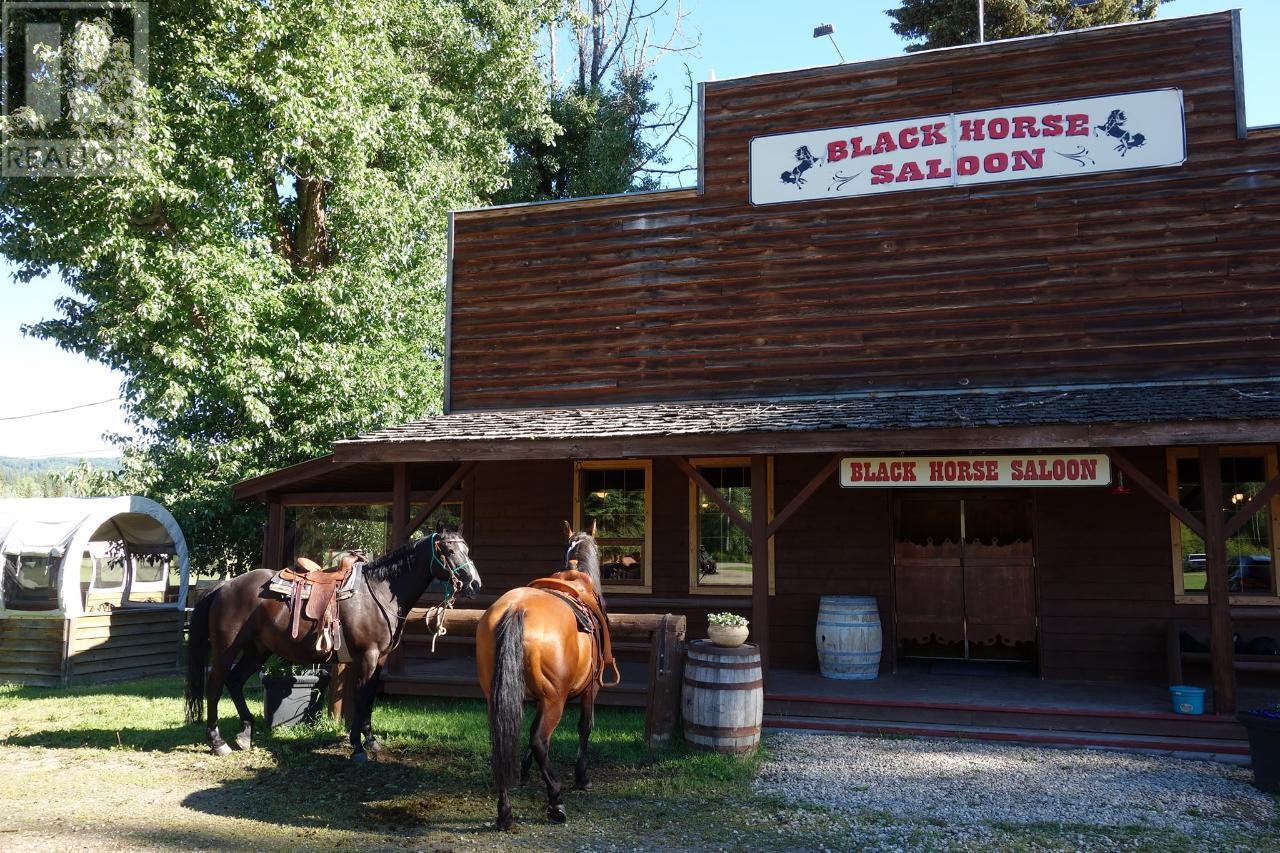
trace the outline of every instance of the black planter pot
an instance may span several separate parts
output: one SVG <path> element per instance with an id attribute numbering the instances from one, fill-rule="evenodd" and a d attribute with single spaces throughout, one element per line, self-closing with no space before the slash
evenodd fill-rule
<path id="1" fill-rule="evenodd" d="M 1239 712 L 1236 717 L 1245 727 L 1248 735 L 1255 786 L 1261 790 L 1270 793 L 1280 792 L 1280 720 L 1252 712 Z"/>
<path id="2" fill-rule="evenodd" d="M 317 675 L 265 675 L 261 678 L 264 690 L 264 717 L 268 728 L 292 726 L 301 723 L 314 723 L 318 718 L 322 707 L 324 692 L 329 680 L 329 674 L 323 672 Z"/>

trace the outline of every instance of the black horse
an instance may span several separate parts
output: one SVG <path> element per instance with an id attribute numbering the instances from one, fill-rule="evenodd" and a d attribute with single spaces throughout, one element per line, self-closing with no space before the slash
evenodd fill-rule
<path id="1" fill-rule="evenodd" d="M 193 610 L 190 627 L 186 697 L 188 722 L 200 721 L 203 701 L 207 695 L 207 737 L 212 753 L 223 756 L 231 751 L 219 733 L 217 707 L 224 683 L 238 711 L 243 729 L 233 740 L 239 749 L 251 748 L 252 718 L 243 694 L 243 685 L 273 654 L 296 663 L 321 663 L 335 659 L 333 654 L 316 651 L 317 622 L 306 620 L 309 630 L 295 639 L 291 633 L 289 603 L 267 589 L 274 572 L 261 568 L 232 579 L 201 599 Z M 353 760 L 362 761 L 382 748 L 371 732 L 372 707 L 387 656 L 399 643 L 406 617 L 434 577 L 446 585 L 446 604 L 457 593 L 470 598 L 481 588 L 481 581 L 462 536 L 441 526 L 432 535 L 396 549 L 376 561 L 361 566 L 354 595 L 339 604 L 342 640 L 357 671 L 354 714 L 351 718 L 350 739 Z M 213 657 L 206 681 L 205 668 L 210 649 Z"/>
<path id="2" fill-rule="evenodd" d="M 781 173 L 780 180 L 784 183 L 790 183 L 796 185 L 798 189 L 805 184 L 806 180 L 802 175 L 822 160 L 813 154 L 807 146 L 801 146 L 793 152 L 798 164 L 793 169 Z"/>

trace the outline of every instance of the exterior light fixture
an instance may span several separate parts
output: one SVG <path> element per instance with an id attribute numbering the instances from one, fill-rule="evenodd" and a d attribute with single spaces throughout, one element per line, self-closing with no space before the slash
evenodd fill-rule
<path id="1" fill-rule="evenodd" d="M 1110 490 L 1112 494 L 1119 495 L 1126 495 L 1131 494 L 1132 490 L 1126 484 L 1123 471 L 1117 471 L 1118 478 L 1115 484 Z"/>
<path id="2" fill-rule="evenodd" d="M 832 44 L 840 58 L 840 62 L 844 63 L 845 59 L 834 39 L 834 25 L 827 23 L 815 27 L 813 31 L 813 37 L 817 39 L 825 36 L 830 38 Z"/>

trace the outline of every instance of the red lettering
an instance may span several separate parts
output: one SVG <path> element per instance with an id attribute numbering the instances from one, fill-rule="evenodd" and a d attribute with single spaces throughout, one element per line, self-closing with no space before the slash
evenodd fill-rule
<path id="1" fill-rule="evenodd" d="M 919 135 L 919 128 L 915 127 L 909 127 L 901 130 L 898 135 L 898 144 L 901 149 L 910 149 L 915 147 L 920 144 Z"/>
<path id="2" fill-rule="evenodd" d="M 875 478 L 877 482 L 887 482 L 891 480 L 888 463 L 880 462 L 878 468 Z"/>
<path id="3" fill-rule="evenodd" d="M 886 131 L 878 134 L 876 143 L 872 153 L 877 154 L 890 153 L 898 149 L 894 141 L 892 135 Z"/>
<path id="4" fill-rule="evenodd" d="M 989 460 L 985 463 L 987 470 L 987 480 L 991 481 L 995 481 L 999 479 L 998 462 L 994 460 Z"/>
<path id="5" fill-rule="evenodd" d="M 853 147 L 852 156 L 854 157 L 867 156 L 873 153 L 872 148 L 864 147 L 862 143 L 862 137 L 856 137 L 851 140 Z"/>
<path id="6" fill-rule="evenodd" d="M 967 481 L 971 480 L 970 463 L 964 459 L 957 462 L 957 469 L 958 479 L 962 481 Z"/>
<path id="7" fill-rule="evenodd" d="M 827 162 L 836 162 L 848 158 L 848 146 L 844 140 L 836 140 L 827 144 Z"/>
<path id="8" fill-rule="evenodd" d="M 983 127 L 985 123 L 985 119 L 965 119 L 961 121 L 961 140 L 968 141 L 980 141 L 984 139 Z"/>
<path id="9" fill-rule="evenodd" d="M 983 163 L 983 169 L 988 173 L 997 173 L 1005 171 L 1008 167 L 1009 161 L 1008 155 L 1003 152 L 994 152 L 985 156 Z"/>
<path id="10" fill-rule="evenodd" d="M 1015 459 L 1010 461 L 1011 479 L 1014 481 L 1022 481 L 1024 478 L 1024 474 L 1022 462 Z"/>
<path id="11" fill-rule="evenodd" d="M 1013 165 L 1012 167 L 1014 171 L 1024 170 L 1028 168 L 1035 169 L 1039 169 L 1043 168 L 1043 156 L 1045 151 L 1044 147 L 1030 150 L 1015 150 L 1013 154 Z"/>
<path id="12" fill-rule="evenodd" d="M 872 178 L 869 182 L 873 185 L 878 185 L 893 182 L 894 178 L 892 164 L 878 164 L 871 167 Z"/>
<path id="13" fill-rule="evenodd" d="M 1012 119 L 1013 127 L 1013 138 L 1039 137 L 1040 131 L 1035 127 L 1036 121 L 1035 117 L 1031 116 L 1017 116 Z"/>
<path id="14" fill-rule="evenodd" d="M 1089 131 L 1089 116 L 1086 114 L 1069 114 L 1066 116 L 1067 124 L 1066 135 L 1074 136 L 1083 135 L 1088 135 Z"/>
<path id="15" fill-rule="evenodd" d="M 907 161 L 902 166 L 896 180 L 897 182 L 914 181 L 922 180 L 926 177 L 916 162 L 912 161 Z"/>
<path id="16" fill-rule="evenodd" d="M 980 167 L 980 161 L 977 156 L 969 155 L 958 158 L 956 165 L 956 170 L 958 175 L 964 176 L 977 174 Z"/>
<path id="17" fill-rule="evenodd" d="M 917 462 L 914 461 L 903 462 L 903 481 L 910 482 L 916 482 L 917 478 L 915 468 Z"/>
<path id="18" fill-rule="evenodd" d="M 1079 480 L 1080 478 L 1081 469 L 1079 460 L 1075 459 L 1069 459 L 1066 463 L 1066 477 L 1070 480 Z"/>
<path id="19" fill-rule="evenodd" d="M 852 461 L 848 479 L 852 482 L 860 482 L 863 480 L 861 463 Z"/>
<path id="20" fill-rule="evenodd" d="M 1051 479 L 1051 472 L 1048 465 L 1044 459 L 1036 460 L 1037 471 L 1036 472 L 1036 479 L 1043 480 L 1047 480 Z"/>
<path id="21" fill-rule="evenodd" d="M 1060 114 L 1049 114 L 1042 117 L 1043 133 L 1044 136 L 1059 136 L 1063 134 L 1063 116 Z"/>
<path id="22" fill-rule="evenodd" d="M 1055 481 L 1060 481 L 1066 479 L 1066 468 L 1064 460 L 1060 459 L 1055 459 L 1052 463 L 1052 479 Z"/>
<path id="23" fill-rule="evenodd" d="M 1082 470 L 1083 478 L 1092 481 L 1097 479 L 1097 459 L 1084 459 L 1080 461 Z"/>
<path id="24" fill-rule="evenodd" d="M 930 471 L 929 478 L 930 482 L 936 482 L 943 479 L 942 463 L 939 461 L 930 461 L 929 465 Z"/>
<path id="25" fill-rule="evenodd" d="M 957 471 L 958 467 L 956 461 L 948 460 L 943 463 L 943 470 L 945 479 L 949 482 L 955 481 L 957 477 Z"/>
<path id="26" fill-rule="evenodd" d="M 922 145 L 926 146 L 938 144 L 946 144 L 948 141 L 941 131 L 946 127 L 946 123 L 941 122 L 930 125 L 921 126 L 921 130 L 923 134 Z"/>
<path id="27" fill-rule="evenodd" d="M 929 169 L 926 178 L 933 179 L 946 178 L 951 176 L 951 168 L 941 169 L 942 160 L 938 159 L 931 159 L 925 162 Z"/>
<path id="28" fill-rule="evenodd" d="M 987 132 L 991 139 L 1002 139 L 1008 136 L 1010 129 L 1010 123 L 1008 119 L 1003 117 L 999 117 L 989 120 L 987 127 Z"/>

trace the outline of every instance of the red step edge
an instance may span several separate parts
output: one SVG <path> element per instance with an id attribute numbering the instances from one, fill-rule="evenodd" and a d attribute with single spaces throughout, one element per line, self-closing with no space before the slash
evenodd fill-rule
<path id="1" fill-rule="evenodd" d="M 800 694 L 766 693 L 764 701 L 786 701 L 865 706 L 893 707 L 1020 714 L 1164 720 L 1174 720 L 1193 723 L 1197 721 L 1227 723 L 1236 721 L 1234 715 L 1216 714 L 1188 715 L 1165 712 L 1117 710 L 1099 710 L 1074 708 L 985 705 L 904 700 L 869 699 L 850 697 L 820 696 Z"/>
<path id="2" fill-rule="evenodd" d="M 763 723 L 765 728 L 835 731 L 852 733 L 897 734 L 924 737 L 950 738 L 1079 746 L 1106 747 L 1120 749 L 1139 749 L 1172 752 L 1199 752 L 1219 754 L 1250 755 L 1248 745 L 1211 745 L 1191 741 L 1108 739 L 1046 734 L 1035 732 L 985 732 L 980 730 L 939 728 L 927 729 L 891 724 L 862 724 L 851 722 L 834 722 L 818 720 L 780 720 L 766 716 Z"/>

